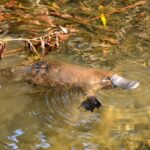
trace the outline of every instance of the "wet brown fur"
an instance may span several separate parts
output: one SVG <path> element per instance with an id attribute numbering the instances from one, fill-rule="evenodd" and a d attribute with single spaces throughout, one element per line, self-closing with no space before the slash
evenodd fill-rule
<path id="1" fill-rule="evenodd" d="M 107 78 L 108 76 L 110 79 L 113 74 L 112 72 L 106 71 L 100 69 L 96 69 L 92 68 L 84 67 L 72 64 L 55 61 L 49 61 L 47 62 L 41 62 L 41 65 L 39 62 L 39 69 L 37 66 L 37 68 L 34 66 L 38 64 L 36 64 L 31 67 L 31 71 L 27 73 L 27 80 L 37 85 L 45 85 L 56 86 L 60 85 L 65 86 L 71 86 L 69 87 L 76 86 L 82 88 L 86 93 L 87 91 L 87 95 L 94 95 L 93 92 L 94 91 L 103 88 L 107 88 L 111 87 L 111 81 L 105 82 L 103 82 L 103 79 Z"/>

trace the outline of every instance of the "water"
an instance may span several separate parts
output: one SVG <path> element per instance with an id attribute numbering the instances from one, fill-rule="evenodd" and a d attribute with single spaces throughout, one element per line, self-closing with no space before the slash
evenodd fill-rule
<path id="1" fill-rule="evenodd" d="M 79 107 L 85 97 L 80 90 L 75 88 L 69 90 L 54 88 L 46 89 L 42 87 L 35 87 L 25 82 L 19 80 L 8 73 L 0 72 L 0 146 L 0 150 L 5 150 L 9 149 L 14 150 L 91 150 L 150 150 L 150 83 L 150 43 L 149 39 L 150 33 L 149 1 L 146 5 L 130 11 L 116 15 L 110 17 L 109 24 L 116 32 L 112 34 L 120 41 L 118 45 L 112 45 L 99 39 L 100 34 L 97 30 L 92 32 L 80 26 L 81 33 L 71 37 L 64 45 L 59 52 L 53 52 L 50 57 L 53 57 L 74 63 L 85 65 L 97 68 L 101 68 L 114 71 L 126 77 L 140 82 L 140 88 L 133 90 L 124 90 L 120 89 L 106 90 L 101 90 L 97 92 L 97 96 L 103 103 L 103 108 L 96 110 L 92 113 L 83 111 Z M 18 53 L 21 55 L 15 54 L 4 58 L 4 60 L 0 62 L 0 68 L 3 69 L 10 67 L 17 66 L 24 60 L 24 54 Z M 17 43 L 13 42 L 7 45 L 9 50 L 21 46 Z M 69 5 L 71 3 L 67 3 L 69 10 L 72 5 L 76 5 L 76 3 Z M 137 16 L 144 14 L 143 18 Z M 75 6 L 73 13 L 77 9 Z M 121 5 L 118 1 L 118 5 L 121 6 Z M 137 19 L 138 22 L 133 22 Z M 9 34 L 5 36 L 11 36 Z"/>

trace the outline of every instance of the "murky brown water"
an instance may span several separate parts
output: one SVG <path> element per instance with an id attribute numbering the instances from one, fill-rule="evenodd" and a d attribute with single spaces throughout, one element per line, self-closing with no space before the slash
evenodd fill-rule
<path id="1" fill-rule="evenodd" d="M 61 52 L 53 52 L 52 56 L 75 63 L 88 65 L 93 67 L 102 68 L 115 71 L 129 78 L 140 81 L 140 86 L 138 89 L 131 91 L 118 89 L 108 90 L 101 90 L 97 92 L 98 98 L 102 100 L 104 106 L 99 110 L 97 110 L 93 113 L 81 111 L 79 108 L 81 101 L 85 99 L 81 91 L 77 89 L 72 89 L 68 91 L 62 90 L 56 88 L 52 89 L 44 89 L 41 87 L 34 87 L 23 81 L 19 81 L 15 78 L 1 74 L 0 75 L 0 150 L 5 150 L 9 149 L 14 150 L 89 150 L 150 150 L 150 64 L 150 15 L 149 8 L 150 4 L 149 3 L 143 7 L 119 15 L 115 15 L 110 18 L 109 25 L 117 31 L 113 34 L 120 40 L 120 44 L 109 47 L 109 52 L 105 55 L 103 50 L 111 45 L 98 39 L 100 33 L 97 31 L 93 33 L 85 31 L 86 29 L 81 27 L 82 33 L 70 38 L 62 48 Z M 23 54 L 17 55 L 18 54 L 4 58 L 6 59 L 0 62 L 1 69 L 19 65 L 22 60 L 24 59 Z M 137 15 L 142 13 L 146 16 L 137 23 L 134 22 Z M 18 43 L 12 42 L 8 48 L 17 47 Z M 116 26 L 115 21 L 119 21 Z M 5 144 L 9 145 L 8 148 Z"/>

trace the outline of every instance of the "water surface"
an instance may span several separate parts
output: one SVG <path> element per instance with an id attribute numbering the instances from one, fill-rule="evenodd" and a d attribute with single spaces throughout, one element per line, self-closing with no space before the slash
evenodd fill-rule
<path id="1" fill-rule="evenodd" d="M 147 5 L 139 7 L 131 11 L 119 14 L 117 14 L 110 18 L 109 25 L 116 31 L 112 35 L 119 40 L 119 44 L 114 46 L 99 39 L 99 35 L 104 34 L 96 30 L 92 32 L 81 26 L 80 29 L 80 33 L 72 37 L 62 46 L 60 51 L 51 53 L 49 58 L 53 57 L 81 65 L 90 66 L 96 68 L 101 68 L 115 71 L 123 76 L 140 82 L 140 87 L 132 91 L 119 89 L 107 90 L 101 90 L 97 92 L 97 96 L 103 103 L 103 108 L 96 110 L 93 113 L 84 111 L 78 108 L 85 97 L 82 92 L 76 88 L 68 90 L 55 88 L 46 89 L 42 87 L 35 87 L 14 77 L 10 74 L 2 71 L 0 73 L 0 143 L 0 149 L 5 150 L 9 149 L 16 150 L 96 150 L 146 150 L 150 149 L 150 84 L 150 22 L 149 1 Z M 24 60 L 24 53 L 20 53 L 9 56 L 0 62 L 0 69 L 17 66 Z M 20 31 L 15 35 L 8 27 L 10 26 L 9 22 L 5 22 L 5 24 L 1 24 L 1 27 L 5 27 L 9 32 L 2 36 L 19 36 L 19 32 L 22 36 L 26 33 Z M 13 43 L 8 44 L 8 51 L 21 45 L 17 43 L 11 42 Z M 73 3 L 67 2 L 69 12 L 70 7 L 78 5 L 78 3 Z M 30 4 L 30 6 L 35 7 L 33 3 L 22 1 L 24 5 Z M 118 6 L 124 6 L 124 4 L 118 2 Z M 76 12 L 77 7 L 74 7 L 73 12 Z M 143 14 L 143 19 L 137 16 Z M 3 1 L 1 5 L 3 6 L 6 1 Z M 44 5 L 48 1 L 42 1 Z M 11 29 L 13 29 L 13 25 L 11 24 Z M 119 21 L 117 25 L 115 21 Z"/>

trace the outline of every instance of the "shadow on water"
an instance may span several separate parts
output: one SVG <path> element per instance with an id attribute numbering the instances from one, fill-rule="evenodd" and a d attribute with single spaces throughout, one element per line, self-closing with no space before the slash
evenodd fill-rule
<path id="1" fill-rule="evenodd" d="M 94 33 L 89 32 L 85 32 L 85 28 L 81 26 L 82 33 L 70 38 L 62 48 L 61 52 L 54 52 L 52 56 L 79 64 L 83 64 L 97 68 L 102 68 L 115 71 L 121 74 L 125 77 L 136 80 L 140 82 L 140 86 L 138 89 L 131 91 L 118 89 L 108 90 L 101 90 L 97 92 L 97 96 L 103 103 L 103 107 L 93 113 L 83 111 L 79 107 L 81 103 L 85 98 L 81 90 L 77 88 L 66 90 L 67 89 L 52 88 L 46 89 L 42 87 L 35 87 L 15 77 L 8 71 L 3 74 L 0 72 L 0 116 L 0 149 L 5 150 L 9 149 L 8 146 L 12 150 L 41 150 L 45 149 L 52 150 L 149 150 L 150 148 L 150 91 L 149 93 L 150 85 L 150 55 L 149 51 L 150 47 L 150 32 L 149 1 L 145 7 L 135 9 L 133 12 L 126 12 L 122 14 L 114 15 L 114 17 L 110 18 L 110 24 L 116 31 L 115 36 L 119 39 L 119 44 L 111 47 L 109 44 L 99 40 L 100 33 L 95 31 Z M 9 67 L 16 66 L 21 62 L 23 58 L 16 55 L 5 58 L 0 64 L 0 68 L 1 70 Z M 147 16 L 138 22 L 138 13 Z M 109 48 L 109 52 L 104 54 L 104 48 Z M 77 4 L 75 2 L 72 4 L 67 7 Z M 113 22 L 116 22 L 119 21 L 117 25 Z M 75 6 L 73 13 L 77 8 Z M 43 4 L 47 2 L 43 0 Z M 12 43 L 10 48 L 14 46 Z"/>

